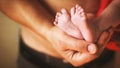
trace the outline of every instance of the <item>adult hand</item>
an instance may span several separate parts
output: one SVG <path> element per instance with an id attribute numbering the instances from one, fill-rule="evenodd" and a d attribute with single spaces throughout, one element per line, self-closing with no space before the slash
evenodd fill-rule
<path id="1" fill-rule="evenodd" d="M 96 41 L 97 48 L 98 46 L 98 50 L 97 54 L 100 55 L 103 51 L 110 39 L 114 31 L 114 28 L 110 28 L 106 30 L 101 33 L 100 38 L 99 36 L 97 43 Z"/>
<path id="2" fill-rule="evenodd" d="M 71 64 L 75 66 L 79 66 L 89 62 L 93 60 L 99 56 L 96 54 L 90 54 L 90 52 L 95 53 L 96 53 L 97 49 L 95 44 L 93 44 L 86 42 L 87 41 L 77 39 L 72 37 L 68 35 L 64 32 L 58 28 L 57 27 L 53 27 L 52 30 L 51 36 L 49 37 L 51 37 L 49 41 L 51 42 L 53 46 L 56 50 L 63 58 L 64 59 L 71 63 Z"/>
<path id="3" fill-rule="evenodd" d="M 53 46 L 56 50 L 62 57 L 64 59 L 71 63 L 72 65 L 77 66 L 83 65 L 97 58 L 103 51 L 105 47 L 105 46 L 110 38 L 113 32 L 113 30 L 111 29 L 108 31 L 104 31 L 100 36 L 96 44 L 98 45 L 92 44 L 87 42 L 83 40 L 79 40 L 71 37 L 72 36 L 69 36 L 61 30 L 59 28 L 55 27 L 52 29 L 51 38 L 53 40 L 49 41 L 51 42 Z M 95 53 L 93 54 L 91 54 L 90 51 L 93 52 Z M 98 50 L 96 49 L 98 48 Z M 96 47 L 97 45 L 97 48 Z"/>

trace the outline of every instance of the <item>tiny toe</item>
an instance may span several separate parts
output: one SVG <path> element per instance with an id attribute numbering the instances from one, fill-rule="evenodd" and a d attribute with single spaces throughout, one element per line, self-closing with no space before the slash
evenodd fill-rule
<path id="1" fill-rule="evenodd" d="M 81 6 L 77 4 L 75 7 L 77 8 L 75 9 L 81 8 L 79 9 L 83 8 Z"/>
<path id="2" fill-rule="evenodd" d="M 83 10 L 81 7 L 77 7 L 79 8 L 76 8 L 76 12 L 79 14 L 84 11 Z"/>
<path id="3" fill-rule="evenodd" d="M 72 7 L 70 11 L 71 12 L 71 16 L 75 14 L 75 7 Z"/>
<path id="4" fill-rule="evenodd" d="M 59 14 L 56 14 L 55 18 L 59 17 Z"/>
<path id="5" fill-rule="evenodd" d="M 78 4 L 74 7 L 78 8 L 80 6 Z"/>
<path id="6" fill-rule="evenodd" d="M 80 17 L 85 17 L 85 13 L 84 12 L 80 12 L 82 13 L 78 14 Z"/>
<path id="7" fill-rule="evenodd" d="M 82 12 L 84 12 L 84 9 L 82 8 L 79 10 Z"/>
<path id="8" fill-rule="evenodd" d="M 68 11 L 64 8 L 60 10 L 62 11 L 61 12 L 64 14 L 68 13 L 66 12 Z"/>
<path id="9" fill-rule="evenodd" d="M 55 18 L 55 21 L 58 21 L 58 18 Z"/>
<path id="10" fill-rule="evenodd" d="M 85 13 L 83 12 L 81 12 L 81 16 L 85 16 Z"/>
<path id="11" fill-rule="evenodd" d="M 56 13 L 56 17 L 58 17 L 62 14 L 59 12 L 58 12 Z"/>
<path id="12" fill-rule="evenodd" d="M 53 22 L 55 26 L 56 25 L 59 23 L 56 21 Z"/>
<path id="13" fill-rule="evenodd" d="M 77 9 L 76 12 L 77 14 L 81 14 L 81 13 L 80 9 Z"/>
<path id="14" fill-rule="evenodd" d="M 62 14 L 59 12 L 57 12 L 55 17 L 55 21 L 59 21 L 58 20 Z"/>
<path id="15" fill-rule="evenodd" d="M 82 7 L 78 7 L 77 9 L 82 12 L 84 11 Z"/>

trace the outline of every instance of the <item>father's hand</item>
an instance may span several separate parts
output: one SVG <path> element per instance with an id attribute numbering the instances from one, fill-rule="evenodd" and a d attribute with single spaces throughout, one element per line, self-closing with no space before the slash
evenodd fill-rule
<path id="1" fill-rule="evenodd" d="M 96 44 L 98 48 L 98 50 L 97 54 L 100 55 L 103 51 L 110 39 L 114 31 L 114 28 L 110 28 L 106 30 L 102 32 L 102 33 L 98 39 L 98 40 Z"/>
<path id="2" fill-rule="evenodd" d="M 93 60 L 98 57 L 98 56 L 99 55 L 95 54 L 97 50 L 96 45 L 94 44 L 89 43 L 83 40 L 79 40 L 71 37 L 71 36 L 68 35 L 64 32 L 58 28 L 56 27 L 55 26 L 52 30 L 51 37 L 50 43 L 51 42 L 53 46 L 56 50 L 63 58 L 64 59 L 71 63 L 71 64 L 75 66 L 79 66 L 89 62 Z"/>

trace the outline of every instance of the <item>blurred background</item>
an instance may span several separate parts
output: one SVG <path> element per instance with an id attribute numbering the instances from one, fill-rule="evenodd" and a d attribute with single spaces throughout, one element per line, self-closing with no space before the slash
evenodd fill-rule
<path id="1" fill-rule="evenodd" d="M 17 68 L 17 62 L 16 64 L 17 60 L 16 62 L 18 54 L 18 48 L 19 50 L 18 46 L 19 34 L 18 35 L 19 31 L 19 27 L 18 24 L 13 21 L 6 16 L 2 13 L 0 11 L 0 68 Z M 115 62 L 114 60 L 111 64 L 113 67 L 114 68 L 120 68 L 120 52 L 116 52 L 115 58 Z M 107 67 L 104 68 L 109 68 L 109 65 L 106 64 Z"/>
<path id="2" fill-rule="evenodd" d="M 0 68 L 17 68 L 16 62 L 18 51 L 18 36 L 19 38 L 18 34 L 19 28 L 17 24 L 13 21 L 8 18 L 3 14 L 0 12 Z"/>

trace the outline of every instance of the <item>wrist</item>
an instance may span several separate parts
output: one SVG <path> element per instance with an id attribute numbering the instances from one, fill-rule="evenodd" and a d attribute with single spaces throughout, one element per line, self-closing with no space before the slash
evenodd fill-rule
<path id="1" fill-rule="evenodd" d="M 31 25 L 30 24 L 30 29 L 34 31 L 36 33 L 41 36 L 45 39 L 48 40 L 48 39 L 51 34 L 51 29 L 54 27 L 53 24 L 48 21 L 42 21 L 42 24 L 41 21 L 37 20 L 35 22 L 37 23 L 35 23 Z"/>
<path id="2" fill-rule="evenodd" d="M 50 27 L 48 34 L 46 34 L 47 40 L 50 41 L 53 39 L 53 36 L 57 36 L 53 34 L 57 33 L 57 29 L 54 25 L 51 29 Z"/>
<path id="3" fill-rule="evenodd" d="M 55 26 L 53 26 L 50 30 L 48 35 L 47 36 L 48 41 L 53 42 L 53 44 L 56 40 L 60 39 L 58 40 L 63 39 L 63 35 L 65 34 L 62 30 Z"/>
<path id="4" fill-rule="evenodd" d="M 50 27 L 45 28 L 41 30 L 40 31 L 42 35 L 46 40 L 50 41 L 52 36 L 51 37 L 52 33 L 52 30 L 54 26 L 50 26 Z"/>

